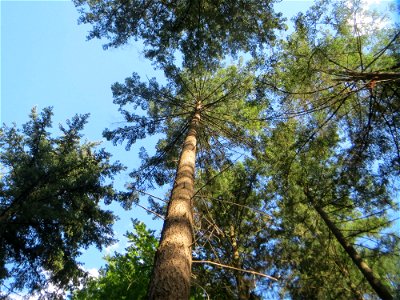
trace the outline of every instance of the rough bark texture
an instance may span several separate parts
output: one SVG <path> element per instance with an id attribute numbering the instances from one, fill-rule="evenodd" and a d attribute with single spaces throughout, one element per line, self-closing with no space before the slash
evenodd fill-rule
<path id="1" fill-rule="evenodd" d="M 386 286 L 373 274 L 373 272 L 361 257 L 353 246 L 348 243 L 344 237 L 341 232 L 331 220 L 324 210 L 320 206 L 314 205 L 316 210 L 330 230 L 335 236 L 338 241 L 362 273 L 367 280 L 371 286 L 381 299 L 388 300 L 392 300 L 393 297 Z"/>
<path id="2" fill-rule="evenodd" d="M 197 129 L 200 119 L 199 107 L 198 107 L 192 121 L 187 135 L 185 139 L 178 165 L 176 176 L 169 203 L 166 218 L 164 222 L 160 244 L 156 253 L 153 271 L 148 293 L 148 299 L 172 300 L 189 299 L 192 257 L 193 229 L 193 224 L 192 207 L 191 203 L 194 191 L 195 158 L 196 154 L 197 134 Z"/>

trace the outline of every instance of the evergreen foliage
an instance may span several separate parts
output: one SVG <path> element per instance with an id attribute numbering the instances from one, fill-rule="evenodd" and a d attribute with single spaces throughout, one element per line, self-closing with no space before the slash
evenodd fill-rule
<path id="1" fill-rule="evenodd" d="M 233 299 L 256 299 L 261 298 L 260 294 L 267 290 L 273 281 L 273 277 L 261 277 L 245 271 L 252 271 L 263 273 L 270 271 L 270 261 L 268 255 L 269 233 L 266 229 L 271 222 L 271 216 L 267 213 L 268 209 L 265 205 L 260 187 L 261 169 L 255 161 L 245 160 L 244 163 L 226 164 L 222 171 L 213 170 L 206 173 L 201 173 L 198 179 L 198 190 L 195 197 L 195 208 L 196 230 L 194 253 L 194 259 L 200 261 L 209 261 L 236 268 L 236 270 L 205 263 L 195 263 L 193 267 L 194 283 L 195 288 L 212 299 L 228 298 Z"/>
<path id="2" fill-rule="evenodd" d="M 325 111 L 325 120 L 318 126 L 323 127 L 331 121 L 340 127 L 342 136 L 346 138 L 348 151 L 349 168 L 356 169 L 366 164 L 378 166 L 375 171 L 385 178 L 391 175 L 398 176 L 400 152 L 398 127 L 399 119 L 399 85 L 400 77 L 398 59 L 400 31 L 395 27 L 380 28 L 376 24 L 387 21 L 384 17 L 376 13 L 365 11 L 360 1 L 319 1 L 306 13 L 299 13 L 295 20 L 295 31 L 282 42 L 280 50 L 273 59 L 274 63 L 267 66 L 269 70 L 265 73 L 264 81 L 269 91 L 278 97 L 276 118 L 290 118 L 318 111 Z M 310 131 L 310 138 L 319 128 Z"/>
<path id="3" fill-rule="evenodd" d="M 103 135 L 115 145 L 125 143 L 127 151 L 139 139 L 144 139 L 150 135 L 161 134 L 156 147 L 156 153 L 152 156 L 148 155 L 145 148 L 141 148 L 139 155 L 142 161 L 141 166 L 130 174 L 132 178 L 131 187 L 133 199 L 137 199 L 137 192 L 149 188 L 170 183 L 175 173 L 180 152 L 184 139 L 189 131 L 190 123 L 200 102 L 200 122 L 197 132 L 198 142 L 197 167 L 217 166 L 234 154 L 232 150 L 249 146 L 254 135 L 260 127 L 261 122 L 250 123 L 248 119 L 257 119 L 264 106 L 257 101 L 255 88 L 256 82 L 251 68 L 244 67 L 230 66 L 213 74 L 205 71 L 192 71 L 188 70 L 182 73 L 176 73 L 167 86 L 161 86 L 152 78 L 147 84 L 142 82 L 136 73 L 125 80 L 124 84 L 117 83 L 113 85 L 114 103 L 118 105 L 127 125 L 112 130 L 107 128 Z"/>
<path id="4" fill-rule="evenodd" d="M 183 66 L 191 68 L 195 67 L 219 65 L 225 54 L 236 54 L 240 51 L 255 52 L 275 39 L 275 29 L 283 28 L 279 14 L 274 13 L 272 6 L 274 1 L 268 0 L 212 1 L 155 1 L 121 0 L 105 1 L 73 0 L 81 12 L 80 22 L 92 24 L 93 28 L 88 37 L 89 39 L 106 37 L 109 41 L 104 47 L 118 47 L 125 44 L 131 39 L 142 39 L 147 47 L 144 52 L 146 57 L 153 59 L 165 67 L 173 65 L 176 49 L 183 55 Z"/>
<path id="5" fill-rule="evenodd" d="M 81 132 L 89 115 L 76 116 L 67 122 L 67 126 L 60 126 L 61 136 L 53 138 L 50 132 L 52 112 L 51 108 L 46 108 L 40 114 L 33 108 L 29 121 L 20 129 L 15 126 L 9 127 L 4 125 L 0 130 L 0 162 L 3 167 L 0 188 L 0 280 L 5 292 L 27 288 L 31 292 L 41 290 L 50 283 L 62 288 L 77 284 L 80 277 L 84 275 L 77 258 L 81 253 L 82 249 L 94 245 L 99 249 L 113 242 L 112 225 L 115 219 L 113 213 L 100 207 L 101 200 L 108 204 L 118 198 L 110 180 L 123 167 L 118 163 L 110 163 L 110 154 L 102 150 L 95 150 L 96 143 L 81 143 Z"/>
<path id="6" fill-rule="evenodd" d="M 342 153 L 337 151 L 339 144 L 337 129 L 333 126 L 320 130 L 313 140 L 303 147 L 301 152 L 296 152 L 296 147 L 307 135 L 307 126 L 293 119 L 285 123 L 281 122 L 266 140 L 264 159 L 269 162 L 267 167 L 271 179 L 266 188 L 270 196 L 270 201 L 277 204 L 278 208 L 274 213 L 276 230 L 271 250 L 274 264 L 281 274 L 282 294 L 286 292 L 294 299 L 324 299 L 353 298 L 361 299 L 367 295 L 371 298 L 375 298 L 375 292 L 351 260 L 352 256 L 338 242 L 337 237 L 321 215 L 322 210 L 344 238 L 372 268 L 375 274 L 392 293 L 398 288 L 399 282 L 387 281 L 387 278 L 392 278 L 397 276 L 395 271 L 384 262 L 390 260 L 394 266 L 399 264 L 399 259 L 396 254 L 399 250 L 399 236 L 391 227 L 392 221 L 390 213 L 396 206 L 387 185 L 381 183 L 379 176 L 375 176 L 366 170 L 358 170 L 357 174 L 350 174 Z M 352 185 L 354 176 L 358 179 L 359 186 Z"/>

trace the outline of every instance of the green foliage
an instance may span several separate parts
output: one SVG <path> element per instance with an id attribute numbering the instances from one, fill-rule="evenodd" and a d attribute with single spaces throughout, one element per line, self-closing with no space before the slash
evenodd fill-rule
<path id="1" fill-rule="evenodd" d="M 377 14 L 364 11 L 359 2 L 318 1 L 307 13 L 298 15 L 295 19 L 295 31 L 282 42 L 276 56 L 270 59 L 263 78 L 268 90 L 276 96 L 273 106 L 279 119 L 274 125 L 275 129 L 268 132 L 262 160 L 266 161 L 270 179 L 267 188 L 272 201 L 280 208 L 275 212 L 277 228 L 276 238 L 272 253 L 277 270 L 281 270 L 287 284 L 282 286 L 282 294 L 289 293 L 294 299 L 324 299 L 376 297 L 374 292 L 323 222 L 315 207 L 322 208 L 346 239 L 374 271 L 378 278 L 394 292 L 400 283 L 387 278 L 396 278 L 396 273 L 384 262 L 391 261 L 391 265 L 398 265 L 399 236 L 392 230 L 393 214 L 398 213 L 395 188 L 399 169 L 398 98 L 399 94 L 398 83 L 400 76 L 398 72 L 398 30 L 390 27 L 380 28 L 376 25 L 380 20 Z M 375 21 L 361 24 L 362 17 Z"/>
<path id="2" fill-rule="evenodd" d="M 89 39 L 106 37 L 110 42 L 103 47 L 117 47 L 125 44 L 131 39 L 142 39 L 147 47 L 145 51 L 146 57 L 153 59 L 165 66 L 173 63 L 175 51 L 178 50 L 182 53 L 184 66 L 190 68 L 201 65 L 206 66 L 219 64 L 225 54 L 235 54 L 240 50 L 255 52 L 264 44 L 269 43 L 275 39 L 274 29 L 281 28 L 280 15 L 273 12 L 272 5 L 274 1 L 268 0 L 212 1 L 144 1 L 132 0 L 128 1 L 120 0 L 107 1 L 73 0 L 81 13 L 80 22 L 92 24 L 93 28 L 89 35 Z"/>
<path id="3" fill-rule="evenodd" d="M 74 293 L 72 299 L 79 300 L 88 299 L 92 300 L 109 299 L 145 299 L 147 288 L 149 282 L 155 253 L 158 242 L 154 236 L 154 232 L 147 229 L 144 223 L 133 220 L 134 231 L 126 234 L 129 245 L 126 249 L 126 254 L 117 254 L 105 258 L 107 263 L 104 269 L 100 269 L 100 278 L 90 278 L 83 289 Z"/>
<path id="4" fill-rule="evenodd" d="M 0 283 L 5 284 L 6 279 L 10 290 L 20 290 L 26 288 L 31 292 L 44 288 L 49 282 L 61 288 L 76 283 L 83 274 L 76 259 L 81 253 L 81 249 L 94 245 L 100 249 L 112 243 L 112 227 L 115 217 L 111 212 L 100 208 L 100 200 L 108 203 L 118 198 L 110 181 L 115 173 L 122 169 L 122 165 L 109 163 L 110 154 L 102 150 L 96 152 L 94 143 L 80 143 L 82 130 L 89 115 L 76 116 L 67 122 L 67 127 L 60 126 L 62 136 L 53 138 L 48 130 L 51 126 L 52 108 L 46 108 L 40 115 L 33 108 L 29 121 L 21 128 L 3 126 L 0 130 L 0 163 L 3 167 L 0 188 Z"/>
<path id="5" fill-rule="evenodd" d="M 249 144 L 250 137 L 255 135 L 260 128 L 261 122 L 249 122 L 256 119 L 263 108 L 263 104 L 260 99 L 255 100 L 255 78 L 250 68 L 231 66 L 213 73 L 202 71 L 190 70 L 174 74 L 175 78 L 167 86 L 159 86 L 155 79 L 150 80 L 148 84 L 140 82 L 139 76 L 135 74 L 131 77 L 126 79 L 124 84 L 117 83 L 113 85 L 114 103 L 120 105 L 119 109 L 128 125 L 111 130 L 107 128 L 104 132 L 104 136 L 115 144 L 126 142 L 127 151 L 138 140 L 154 134 L 162 134 L 157 146 L 155 155 L 149 157 L 143 148 L 138 155 L 142 160 L 142 166 L 131 173 L 132 180 L 131 187 L 133 191 L 154 186 L 152 184 L 162 185 L 169 182 L 173 178 L 181 147 L 196 109 L 200 108 L 200 123 L 197 131 L 198 137 L 198 152 L 197 159 L 199 168 L 205 165 L 216 165 L 225 159 L 229 158 L 229 148 L 244 147 Z"/>

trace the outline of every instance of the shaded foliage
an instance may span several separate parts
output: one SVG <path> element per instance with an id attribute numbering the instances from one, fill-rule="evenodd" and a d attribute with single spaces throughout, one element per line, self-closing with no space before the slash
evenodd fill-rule
<path id="1" fill-rule="evenodd" d="M 256 299 L 261 297 L 262 291 L 268 289 L 271 282 L 268 278 L 264 278 L 246 272 L 246 269 L 260 273 L 269 271 L 270 262 L 266 245 L 268 244 L 268 234 L 267 227 L 271 220 L 264 206 L 263 197 L 260 188 L 260 170 L 255 161 L 245 160 L 245 162 L 232 165 L 225 165 L 221 171 L 214 170 L 207 173 L 201 173 L 197 184 L 198 190 L 194 199 L 194 205 L 196 225 L 196 245 L 194 251 L 194 260 L 217 262 L 223 265 L 234 267 L 243 271 L 234 270 L 203 263 L 194 265 L 193 269 L 194 279 L 194 286 L 200 293 L 204 290 L 211 299 L 227 298 L 232 299 Z"/>

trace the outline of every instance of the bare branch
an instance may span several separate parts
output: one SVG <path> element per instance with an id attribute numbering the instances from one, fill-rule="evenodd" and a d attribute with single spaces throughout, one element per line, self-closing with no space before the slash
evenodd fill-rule
<path id="1" fill-rule="evenodd" d="M 245 273 L 249 273 L 255 275 L 263 277 L 276 281 L 278 281 L 278 279 L 274 277 L 261 273 L 251 270 L 247 270 L 230 266 L 228 265 L 217 263 L 212 261 L 204 260 L 193 260 L 192 263 L 199 263 L 215 265 L 222 268 L 226 268 L 235 270 L 240 271 Z"/>
<path id="2" fill-rule="evenodd" d="M 141 205 L 137 203 L 136 204 L 136 205 L 142 208 L 148 212 L 153 214 L 157 217 L 163 220 L 165 220 L 165 218 L 159 214 Z"/>

